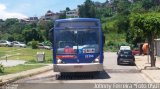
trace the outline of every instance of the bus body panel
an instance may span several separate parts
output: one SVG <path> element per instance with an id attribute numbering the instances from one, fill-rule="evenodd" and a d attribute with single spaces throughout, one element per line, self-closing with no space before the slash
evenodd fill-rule
<path id="1" fill-rule="evenodd" d="M 97 63 L 83 63 L 79 64 L 56 64 L 52 67 L 54 67 L 54 71 L 57 72 L 90 72 L 103 71 L 103 64 Z"/>

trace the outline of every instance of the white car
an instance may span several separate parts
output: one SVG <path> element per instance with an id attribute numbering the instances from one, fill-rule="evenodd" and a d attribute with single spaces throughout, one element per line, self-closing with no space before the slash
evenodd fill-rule
<path id="1" fill-rule="evenodd" d="M 120 46 L 120 50 L 131 50 L 131 47 L 129 46 Z"/>
<path id="2" fill-rule="evenodd" d="M 120 46 L 120 48 L 118 52 L 116 53 L 119 54 L 121 50 L 131 50 L 131 47 L 129 46 Z"/>
<path id="3" fill-rule="evenodd" d="M 10 42 L 6 40 L 0 40 L 0 46 L 4 46 L 11 47 L 12 46 L 11 42 Z"/>
<path id="4" fill-rule="evenodd" d="M 22 42 L 16 41 L 14 41 L 12 42 L 13 46 L 17 47 L 21 47 L 25 48 L 26 46 L 26 44 Z"/>
<path id="5" fill-rule="evenodd" d="M 38 46 L 39 49 L 46 49 L 50 50 L 52 48 L 49 46 L 47 46 L 41 43 L 39 43 Z"/>

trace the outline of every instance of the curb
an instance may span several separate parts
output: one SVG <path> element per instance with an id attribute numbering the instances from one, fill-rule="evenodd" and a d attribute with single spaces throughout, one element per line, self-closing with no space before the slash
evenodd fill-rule
<path id="1" fill-rule="evenodd" d="M 5 84 L 13 82 L 20 79 L 35 75 L 41 73 L 48 71 L 53 70 L 53 66 L 49 65 L 47 66 L 38 68 L 24 71 L 18 73 L 5 75 L 4 76 L 0 76 L 0 86 L 5 85 Z"/>

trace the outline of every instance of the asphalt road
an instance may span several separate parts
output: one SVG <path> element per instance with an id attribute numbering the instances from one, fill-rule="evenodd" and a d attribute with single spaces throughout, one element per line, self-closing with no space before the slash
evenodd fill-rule
<path id="1" fill-rule="evenodd" d="M 110 83 L 114 84 L 119 83 L 151 83 L 152 81 L 148 79 L 145 75 L 144 76 L 136 66 L 126 65 L 117 65 L 117 57 L 116 53 L 107 52 L 103 54 L 105 54 L 104 63 L 104 71 L 103 71 L 98 75 L 92 75 L 91 73 L 75 74 L 72 73 L 66 74 L 62 76 L 58 73 L 51 71 L 46 72 L 38 75 L 33 76 L 23 79 L 17 81 L 14 83 L 18 83 L 19 87 L 21 87 L 17 89 L 76 89 L 91 89 L 97 87 L 96 83 L 97 84 L 104 83 L 110 84 Z"/>

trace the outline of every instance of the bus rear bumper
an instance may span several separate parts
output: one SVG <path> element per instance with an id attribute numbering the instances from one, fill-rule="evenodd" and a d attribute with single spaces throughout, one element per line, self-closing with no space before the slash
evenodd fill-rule
<path id="1" fill-rule="evenodd" d="M 53 65 L 55 73 L 56 72 L 90 72 L 99 71 L 103 71 L 103 64 L 97 63 L 85 63 L 81 64 L 55 64 Z"/>

